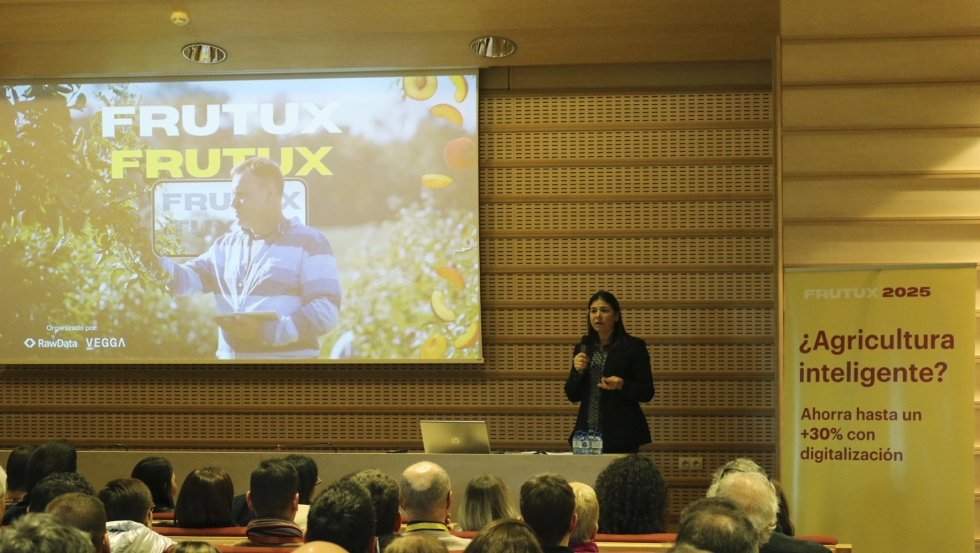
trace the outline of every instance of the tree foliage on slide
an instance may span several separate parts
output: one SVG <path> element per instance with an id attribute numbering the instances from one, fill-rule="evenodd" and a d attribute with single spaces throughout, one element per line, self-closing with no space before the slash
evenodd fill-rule
<path id="1" fill-rule="evenodd" d="M 125 337 L 128 343 L 146 345 L 140 354 L 160 358 L 213 354 L 215 340 L 212 329 L 197 323 L 198 317 L 181 319 L 174 299 L 166 293 L 163 276 L 153 255 L 141 207 L 147 190 L 137 179 L 109 179 L 109 155 L 113 149 L 142 147 L 134 129 L 111 138 L 102 138 L 99 112 L 85 126 L 72 122 L 72 110 L 82 110 L 88 102 L 133 105 L 140 100 L 123 85 L 112 85 L 112 94 L 88 98 L 74 85 L 36 85 L 24 87 L 3 86 L 0 102 L 0 274 L 0 349 L 6 356 L 25 357 L 23 342 L 29 338 L 77 339 L 84 346 L 85 337 Z M 74 352 L 33 351 L 39 358 L 71 358 Z M 95 326 L 99 330 L 51 332 L 50 326 Z M 131 357 L 137 352 L 120 350 L 117 354 Z M 101 351 L 100 357 L 113 357 L 112 351 Z"/>

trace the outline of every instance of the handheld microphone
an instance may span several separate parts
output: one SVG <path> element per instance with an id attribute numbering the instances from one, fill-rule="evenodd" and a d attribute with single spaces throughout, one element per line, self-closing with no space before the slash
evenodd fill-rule
<path id="1" fill-rule="evenodd" d="M 575 350 L 575 355 L 578 355 L 580 353 L 584 353 L 591 357 L 591 353 L 592 345 L 591 341 L 588 335 L 583 335 L 582 339 L 580 343 L 576 345 Z"/>

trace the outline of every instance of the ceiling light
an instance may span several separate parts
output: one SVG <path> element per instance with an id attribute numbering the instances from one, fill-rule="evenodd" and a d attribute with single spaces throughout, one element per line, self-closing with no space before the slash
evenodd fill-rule
<path id="1" fill-rule="evenodd" d="M 215 45 L 200 43 L 186 45 L 182 49 L 182 53 L 185 58 L 193 62 L 205 64 L 215 64 L 223 62 L 227 59 L 227 52 L 223 49 Z"/>
<path id="2" fill-rule="evenodd" d="M 502 58 L 512 55 L 516 50 L 516 43 L 506 38 L 489 36 L 479 38 L 472 41 L 470 45 L 470 49 L 479 56 L 490 58 Z"/>

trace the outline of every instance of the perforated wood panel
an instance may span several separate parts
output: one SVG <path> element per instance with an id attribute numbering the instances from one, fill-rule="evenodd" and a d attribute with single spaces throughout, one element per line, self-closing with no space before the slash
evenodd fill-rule
<path id="1" fill-rule="evenodd" d="M 482 284 L 484 365 L 217 366 L 161 366 L 5 367 L 0 378 L 0 446 L 67 437 L 81 444 L 120 444 L 149 448 L 268 448 L 274 445 L 331 442 L 344 450 L 420 449 L 418 420 L 456 418 L 486 420 L 495 450 L 565 449 L 578 407 L 565 400 L 562 385 L 570 366 L 572 347 L 586 330 L 586 301 L 598 288 L 613 291 L 622 302 L 627 330 L 648 340 L 658 395 L 644 408 L 654 440 L 642 453 L 653 457 L 669 481 L 673 515 L 704 492 L 711 469 L 736 456 L 752 457 L 770 472 L 776 471 L 776 260 L 771 94 L 764 92 L 666 94 L 569 92 L 564 94 L 485 94 L 481 99 L 480 237 Z M 701 457 L 704 471 L 680 470 L 678 457 Z"/>

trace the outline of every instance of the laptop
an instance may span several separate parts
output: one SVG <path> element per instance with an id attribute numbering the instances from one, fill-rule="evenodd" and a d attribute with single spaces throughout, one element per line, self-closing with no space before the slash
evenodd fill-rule
<path id="1" fill-rule="evenodd" d="M 452 454 L 467 453 L 490 454 L 490 449 L 486 421 L 440 421 L 422 420 L 420 424 L 424 450 L 428 454 Z"/>

